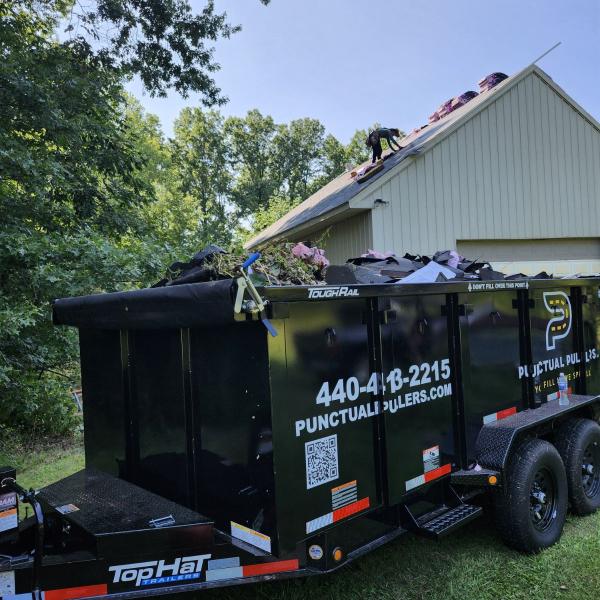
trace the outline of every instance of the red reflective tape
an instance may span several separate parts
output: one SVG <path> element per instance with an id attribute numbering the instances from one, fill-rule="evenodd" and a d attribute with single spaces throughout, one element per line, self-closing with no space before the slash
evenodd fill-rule
<path id="1" fill-rule="evenodd" d="M 446 464 L 436 469 L 429 471 L 424 474 L 425 482 L 426 483 L 450 473 L 451 471 L 451 464 Z"/>
<path id="2" fill-rule="evenodd" d="M 299 570 L 299 563 L 298 559 L 291 560 L 257 564 L 251 565 L 247 565 L 242 567 L 243 576 L 245 577 L 262 575 L 280 572 Z"/>
<path id="3" fill-rule="evenodd" d="M 54 590 L 48 590 L 44 592 L 45 600 L 70 600 L 87 597 L 107 595 L 107 584 L 98 584 L 96 585 L 92 585 Z"/>
<path id="4" fill-rule="evenodd" d="M 358 501 L 348 505 L 342 507 L 333 511 L 333 521 L 335 522 L 348 517 L 369 507 L 370 503 L 369 496 Z"/>
<path id="5" fill-rule="evenodd" d="M 515 407 L 511 407 L 506 409 L 505 409 L 496 413 L 497 420 L 500 420 L 510 416 L 517 413 L 517 408 Z"/>

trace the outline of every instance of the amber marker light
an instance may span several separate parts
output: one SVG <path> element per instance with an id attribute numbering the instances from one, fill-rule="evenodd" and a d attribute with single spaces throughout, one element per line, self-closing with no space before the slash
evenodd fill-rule
<path id="1" fill-rule="evenodd" d="M 335 562 L 339 562 L 342 560 L 343 556 L 343 552 L 341 548 L 338 547 L 333 550 L 332 555 L 333 558 Z"/>

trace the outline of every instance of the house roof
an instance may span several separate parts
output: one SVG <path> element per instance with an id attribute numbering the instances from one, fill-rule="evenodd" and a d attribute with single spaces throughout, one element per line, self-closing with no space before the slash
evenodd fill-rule
<path id="1" fill-rule="evenodd" d="M 381 183 L 410 163 L 417 156 L 429 150 L 457 128 L 473 117 L 533 71 L 537 74 L 584 117 L 600 130 L 600 124 L 596 121 L 558 86 L 554 83 L 550 77 L 535 65 L 531 65 L 503 81 L 490 90 L 482 92 L 466 104 L 458 108 L 439 120 L 409 134 L 400 141 L 402 150 L 394 154 L 389 152 L 385 154 L 384 169 L 363 183 L 357 183 L 348 171 L 334 179 L 245 244 L 245 248 L 256 248 L 273 241 L 284 239 L 290 234 L 323 226 L 334 217 L 350 209 L 350 200 L 359 200 L 359 196 L 365 196 L 374 184 Z M 371 162 L 367 161 L 362 166 Z"/>

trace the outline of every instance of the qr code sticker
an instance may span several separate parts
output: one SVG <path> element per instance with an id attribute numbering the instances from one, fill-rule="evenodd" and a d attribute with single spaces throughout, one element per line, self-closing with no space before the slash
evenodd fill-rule
<path id="1" fill-rule="evenodd" d="M 305 452 L 306 470 L 307 490 L 328 482 L 336 480 L 339 476 L 337 433 L 330 436 L 311 441 L 305 443 Z"/>

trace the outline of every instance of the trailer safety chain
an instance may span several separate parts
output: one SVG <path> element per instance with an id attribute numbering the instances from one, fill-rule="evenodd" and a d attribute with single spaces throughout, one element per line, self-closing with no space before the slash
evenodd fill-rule
<path id="1" fill-rule="evenodd" d="M 35 497 L 36 491 L 31 487 L 28 491 L 22 487 L 11 477 L 7 477 L 0 482 L 0 489 L 5 488 L 12 492 L 16 493 L 23 501 L 28 503 L 32 507 L 36 523 L 35 538 L 35 547 L 33 559 L 32 584 L 32 600 L 42 600 L 42 594 L 40 586 L 40 579 L 44 546 L 45 525 L 43 511 L 41 505 Z"/>
<path id="2" fill-rule="evenodd" d="M 234 312 L 239 313 L 243 312 L 251 314 L 259 314 L 262 322 L 265 327 L 273 338 L 277 336 L 277 331 L 266 316 L 266 302 L 260 295 L 247 273 L 248 268 L 262 256 L 257 252 L 250 255 L 242 265 L 237 269 L 241 276 L 237 278 L 237 292 L 234 307 Z M 251 298 L 247 300 L 244 300 L 246 289 Z"/>

